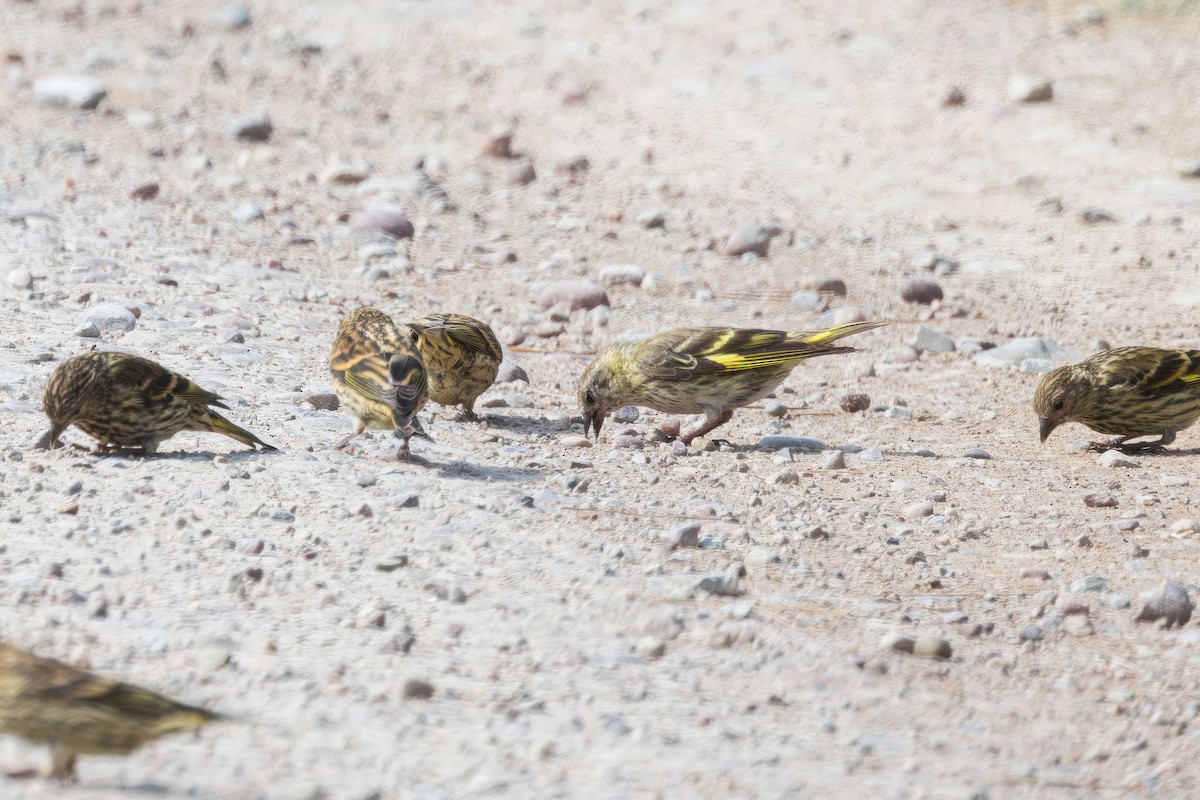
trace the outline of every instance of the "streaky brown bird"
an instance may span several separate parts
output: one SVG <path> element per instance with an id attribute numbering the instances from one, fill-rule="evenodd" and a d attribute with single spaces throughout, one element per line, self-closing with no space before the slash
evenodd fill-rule
<path id="1" fill-rule="evenodd" d="M 374 308 L 362 307 L 352 312 L 341 321 L 331 354 L 330 367 L 335 390 L 340 402 L 358 422 L 356 430 L 335 445 L 336 449 L 344 448 L 367 428 L 393 430 L 402 441 L 397 457 L 410 461 L 409 438 L 414 435 L 428 438 L 416 416 L 428 400 L 427 372 L 413 334 L 401 331 L 386 314 Z"/>
<path id="2" fill-rule="evenodd" d="M 74 780 L 77 755 L 94 754 L 125 755 L 152 740 L 173 732 L 196 728 L 223 718 L 220 714 L 197 707 L 182 704 L 145 689 L 85 672 L 52 659 L 39 657 L 6 643 L 0 643 L 0 732 L 18 735 L 35 744 L 50 745 L 51 765 L 48 776 L 63 781 Z"/>
<path id="3" fill-rule="evenodd" d="M 734 410 L 768 396 L 801 361 L 818 356 L 855 352 L 855 348 L 828 344 L 843 337 L 884 326 L 887 322 L 857 322 L 822 330 L 805 332 L 711 327 L 686 327 L 669 330 L 640 341 L 614 343 L 598 354 L 581 376 L 578 391 L 586 434 L 590 426 L 598 436 L 608 411 L 626 405 L 644 406 L 671 414 L 704 414 L 707 420 L 699 427 L 678 437 L 686 445 L 730 420 Z"/>
<path id="4" fill-rule="evenodd" d="M 1078 422 L 1097 432 L 1119 437 L 1111 441 L 1091 443 L 1093 450 L 1119 449 L 1130 452 L 1162 448 L 1174 441 L 1177 433 L 1193 425 L 1200 417 L 1200 350 L 1132 346 L 1101 351 L 1076 364 L 1055 368 L 1043 377 L 1035 393 L 1034 407 L 1039 420 L 1040 439 L 1043 443 L 1057 427 L 1068 422 Z M 1128 443 L 1133 438 L 1159 436 L 1155 441 Z"/>
<path id="5" fill-rule="evenodd" d="M 462 405 L 462 410 L 458 418 L 473 421 L 478 419 L 473 407 L 476 400 L 495 381 L 503 356 L 501 345 L 490 327 L 485 322 L 460 314 L 445 313 L 428 315 L 408 325 L 416 333 L 418 345 L 428 373 L 430 399 L 442 405 Z"/>
<path id="6" fill-rule="evenodd" d="M 43 406 L 52 426 L 39 442 L 39 446 L 58 447 L 60 435 L 73 424 L 98 441 L 100 453 L 125 447 L 140 448 L 147 455 L 155 454 L 161 443 L 182 430 L 219 433 L 251 446 L 271 450 L 276 448 L 222 416 L 213 407 L 228 410 L 219 395 L 202 388 L 186 377 L 146 358 L 121 352 L 95 351 L 70 358 L 55 369 L 43 393 Z"/>

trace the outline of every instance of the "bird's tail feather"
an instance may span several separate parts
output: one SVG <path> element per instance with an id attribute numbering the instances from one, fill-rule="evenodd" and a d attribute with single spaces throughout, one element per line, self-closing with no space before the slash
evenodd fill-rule
<path id="1" fill-rule="evenodd" d="M 888 321 L 864 321 L 839 325 L 825 330 L 795 333 L 793 336 L 807 343 L 820 345 L 828 343 L 847 336 L 888 325 Z"/>
<path id="2" fill-rule="evenodd" d="M 264 449 L 276 450 L 276 447 L 265 442 L 251 432 L 235 424 L 214 411 L 210 410 L 202 417 L 202 424 L 208 424 L 205 430 L 223 434 L 252 447 L 256 445 Z"/>

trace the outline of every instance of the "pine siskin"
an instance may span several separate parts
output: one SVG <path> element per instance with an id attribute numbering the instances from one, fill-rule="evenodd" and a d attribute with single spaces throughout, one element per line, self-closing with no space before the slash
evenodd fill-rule
<path id="1" fill-rule="evenodd" d="M 626 405 L 639 405 L 674 414 L 705 414 L 706 422 L 697 429 L 678 437 L 685 444 L 729 421 L 734 410 L 769 395 L 802 359 L 855 351 L 850 347 L 828 345 L 836 339 L 889 324 L 885 322 L 860 322 L 812 332 L 790 332 L 752 329 L 708 328 L 679 328 L 660 333 L 640 342 L 613 344 L 600 353 L 584 372 L 579 382 L 579 398 L 583 411 L 585 434 L 590 426 L 598 436 L 608 410 Z"/>
<path id="2" fill-rule="evenodd" d="M 1112 441 L 1092 444 L 1094 451 L 1118 448 L 1126 450 L 1158 449 L 1173 442 L 1177 432 L 1193 425 L 1200 417 L 1200 350 L 1174 350 L 1144 347 L 1124 347 L 1100 352 L 1079 363 L 1054 369 L 1044 376 L 1035 394 L 1034 407 L 1039 418 L 1040 438 L 1043 443 L 1057 426 L 1067 422 L 1078 422 L 1098 432 L 1120 437 Z M 1125 445 L 1127 440 L 1145 436 L 1160 436 L 1158 440 Z"/>
<path id="3" fill-rule="evenodd" d="M 151 740 L 173 732 L 197 727 L 221 719 L 221 715 L 200 708 L 184 705 L 144 689 L 94 675 L 53 660 L 39 657 L 0 642 L 0 732 L 18 735 L 33 743 L 50 745 L 52 754 L 50 777 L 65 781 L 74 779 L 76 756 L 82 754 L 127 754 Z"/>
<path id="4" fill-rule="evenodd" d="M 367 428 L 393 430 L 402 443 L 398 456 L 402 460 L 410 460 L 408 438 L 413 435 L 427 437 L 416 415 L 428 399 L 427 373 L 412 333 L 402 334 L 388 316 L 374 308 L 364 307 L 354 311 L 341 321 L 331 354 L 330 365 L 335 390 L 341 403 L 358 421 L 357 429 L 334 447 L 341 449 Z"/>
<path id="5" fill-rule="evenodd" d="M 127 447 L 140 447 L 146 455 L 154 454 L 161 443 L 183 430 L 220 433 L 248 445 L 272 450 L 277 449 L 222 416 L 211 408 L 229 409 L 217 394 L 203 389 L 187 378 L 147 359 L 119 352 L 96 351 L 71 358 L 58 366 L 51 376 L 43 396 L 43 406 L 52 426 L 39 442 L 40 447 L 57 447 L 59 438 L 66 428 L 73 424 L 97 440 L 101 452 Z"/>
<path id="6" fill-rule="evenodd" d="M 461 314 L 433 314 L 408 324 L 416 333 L 418 346 L 428 371 L 430 399 L 442 405 L 462 405 L 463 409 L 458 419 L 474 420 L 479 419 L 472 408 L 476 400 L 494 382 L 503 357 L 501 346 L 490 327 L 483 322 Z"/>

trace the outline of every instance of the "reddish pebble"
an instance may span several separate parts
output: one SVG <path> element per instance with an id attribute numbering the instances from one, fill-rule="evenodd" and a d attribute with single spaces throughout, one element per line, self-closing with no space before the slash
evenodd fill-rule
<path id="1" fill-rule="evenodd" d="M 539 296 L 538 304 L 543 309 L 549 309 L 561 303 L 566 303 L 571 310 L 590 309 L 600 306 L 609 306 L 610 302 L 607 293 L 599 286 L 589 281 L 579 280 L 567 280 L 549 284 L 544 288 Z"/>
<path id="2" fill-rule="evenodd" d="M 151 182 L 139 186 L 131 191 L 130 196 L 131 200 L 140 200 L 145 201 L 152 200 L 158 196 L 160 189 L 159 183 Z"/>

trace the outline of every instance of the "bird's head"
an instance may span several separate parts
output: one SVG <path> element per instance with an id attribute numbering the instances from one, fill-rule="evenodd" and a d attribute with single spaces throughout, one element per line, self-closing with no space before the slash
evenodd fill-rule
<path id="1" fill-rule="evenodd" d="M 611 348 L 602 353 L 586 368 L 579 381 L 578 396 L 583 418 L 585 437 L 592 430 L 598 438 L 604 421 L 609 411 L 622 405 L 620 381 L 614 370 L 615 351 Z"/>
<path id="2" fill-rule="evenodd" d="M 1034 398 L 1034 408 L 1039 420 L 1040 441 L 1044 442 L 1057 427 L 1064 423 L 1087 418 L 1092 396 L 1087 380 L 1077 374 L 1076 367 L 1072 365 L 1058 368 L 1051 371 L 1044 376 L 1037 389 Z"/>

